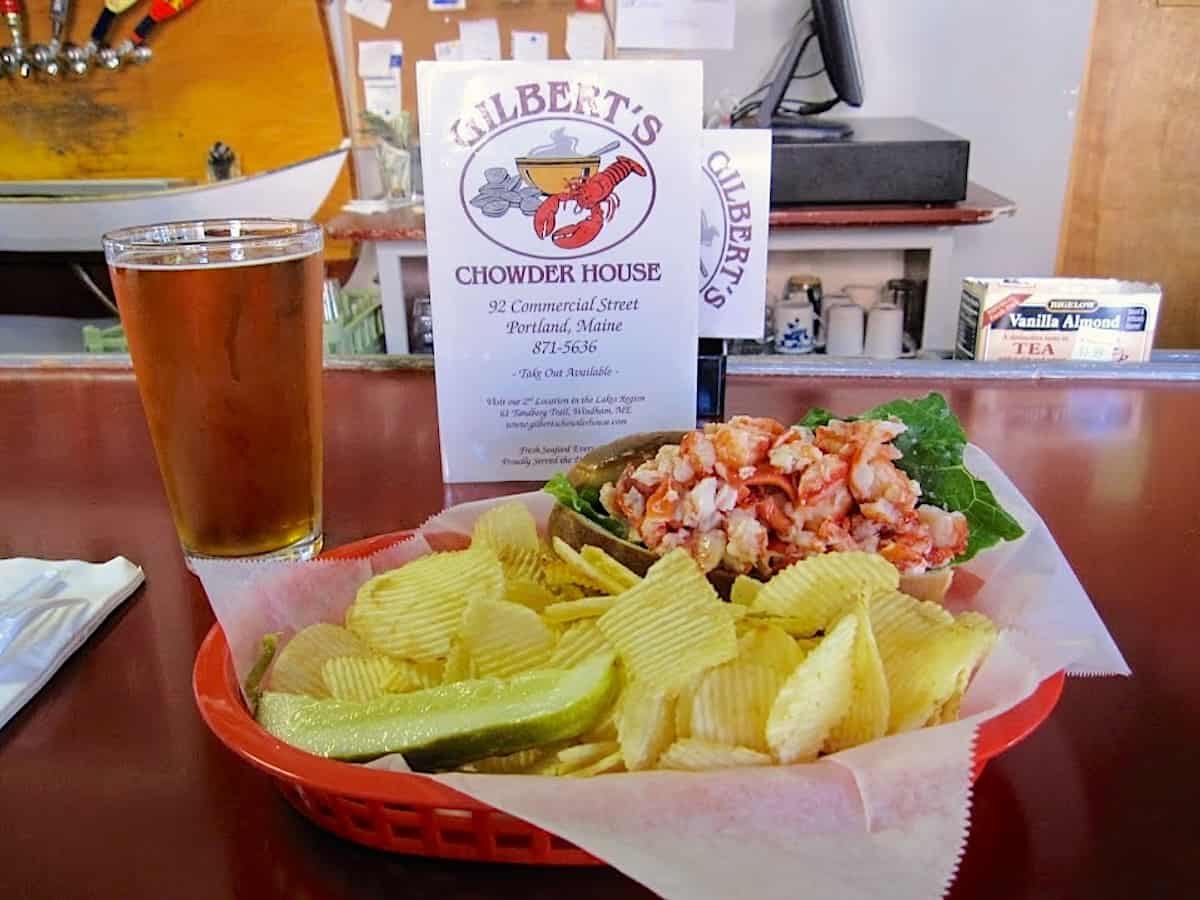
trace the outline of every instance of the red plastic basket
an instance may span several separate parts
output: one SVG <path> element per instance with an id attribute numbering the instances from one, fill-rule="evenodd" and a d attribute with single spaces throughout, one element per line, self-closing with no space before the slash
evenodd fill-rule
<path id="1" fill-rule="evenodd" d="M 225 637 L 219 625 L 214 625 L 200 646 L 194 665 L 193 686 L 198 707 L 207 725 L 226 746 L 254 766 L 268 773 L 289 803 L 320 827 L 360 844 L 387 851 L 462 860 L 553 865 L 595 865 L 603 863 L 571 843 L 432 780 L 416 775 L 378 770 L 314 756 L 283 743 L 258 726 L 245 707 Z M 973 777 L 977 777 L 987 761 L 1023 739 L 1044 721 L 1061 696 L 1064 677 L 1061 672 L 1045 680 L 1027 700 L 980 727 Z M 323 554 L 324 558 L 351 558 L 370 554 L 410 536 L 411 532 L 397 532 L 360 541 Z"/>

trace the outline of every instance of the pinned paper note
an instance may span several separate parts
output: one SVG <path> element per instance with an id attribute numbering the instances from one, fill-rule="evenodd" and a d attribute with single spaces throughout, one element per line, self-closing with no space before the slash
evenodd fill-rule
<path id="1" fill-rule="evenodd" d="M 358 75 L 362 78 L 391 78 L 394 70 L 398 70 L 402 67 L 403 45 L 401 41 L 360 41 L 358 45 Z"/>
<path id="2" fill-rule="evenodd" d="M 459 22 L 459 40 L 461 60 L 501 60 L 500 38 L 497 20 L 493 18 L 476 20 L 464 20 Z"/>
<path id="3" fill-rule="evenodd" d="M 459 41 L 455 40 L 436 42 L 434 45 L 434 53 L 436 61 L 456 61 L 462 59 L 461 46 Z"/>
<path id="4" fill-rule="evenodd" d="M 615 41 L 617 48 L 639 48 L 685 50 L 715 49 L 732 50 L 733 46 L 736 4 L 734 0 L 617 0 L 617 15 Z"/>
<path id="5" fill-rule="evenodd" d="M 607 31 L 606 21 L 603 15 L 584 13 L 575 13 L 567 16 L 565 41 L 567 56 L 574 60 L 598 60 L 605 59 Z"/>
<path id="6" fill-rule="evenodd" d="M 369 78 L 363 79 L 364 105 L 366 111 L 387 119 L 395 118 L 400 112 L 402 98 L 400 76 L 398 70 L 392 77 L 382 78 Z"/>
<path id="7" fill-rule="evenodd" d="M 524 31 L 512 30 L 511 35 L 511 59 L 521 61 L 540 61 L 548 59 L 549 53 L 548 35 L 544 32 Z"/>
<path id="8" fill-rule="evenodd" d="M 391 0 L 345 0 L 345 10 L 349 15 L 369 23 L 375 27 L 381 29 L 385 28 L 390 17 L 392 6 Z"/>

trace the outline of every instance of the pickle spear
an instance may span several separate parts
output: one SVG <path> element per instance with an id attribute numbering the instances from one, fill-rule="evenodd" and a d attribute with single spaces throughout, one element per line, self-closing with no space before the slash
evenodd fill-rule
<path id="1" fill-rule="evenodd" d="M 619 684 L 613 653 L 595 655 L 571 669 L 546 669 L 522 673 L 507 679 L 483 679 L 463 681 L 415 692 L 385 696 L 364 702 L 330 700 L 277 692 L 262 693 L 256 716 L 263 728 L 285 742 L 316 755 L 345 760 L 366 760 L 390 753 L 402 753 L 413 770 L 446 769 L 489 756 L 508 754 L 582 734 L 595 724 L 613 702 Z"/>

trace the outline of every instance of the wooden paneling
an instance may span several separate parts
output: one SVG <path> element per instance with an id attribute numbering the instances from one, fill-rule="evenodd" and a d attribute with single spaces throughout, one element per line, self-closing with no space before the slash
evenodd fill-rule
<path id="1" fill-rule="evenodd" d="M 22 180 L 127 177 L 173 177 L 204 181 L 206 151 L 219 139 L 238 151 L 246 175 L 320 154 L 339 145 L 344 133 L 333 69 L 317 0 L 203 0 L 174 19 L 159 25 L 148 42 L 156 56 L 146 67 L 91 72 L 85 79 L 0 79 L 0 179 Z M 85 44 L 103 0 L 75 0 L 69 40 Z M 26 0 L 29 42 L 44 42 L 49 39 L 48 0 Z M 145 1 L 118 18 L 108 37 L 114 43 L 128 35 L 149 7 Z M 350 195 L 349 177 L 345 169 L 321 213 L 331 217 Z"/>
<path id="2" fill-rule="evenodd" d="M 1154 0 L 1097 0 L 1091 55 L 1085 86 L 1059 249 L 1058 272 L 1064 275 L 1108 276 L 1161 282 L 1166 293 L 1156 347 L 1200 347 L 1200 7 L 1157 5 Z"/>

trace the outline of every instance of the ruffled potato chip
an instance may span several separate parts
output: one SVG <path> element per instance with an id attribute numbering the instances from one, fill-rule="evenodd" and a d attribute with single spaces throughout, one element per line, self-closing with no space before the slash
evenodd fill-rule
<path id="1" fill-rule="evenodd" d="M 472 546 L 481 545 L 489 548 L 503 561 L 527 554 L 540 555 L 542 548 L 534 518 L 525 506 L 518 502 L 511 502 L 494 507 L 486 512 L 476 521 L 472 534 Z"/>
<path id="2" fill-rule="evenodd" d="M 462 767 L 464 770 L 488 774 L 526 774 L 536 767 L 548 761 L 557 762 L 555 749 L 551 747 L 536 747 L 501 756 L 491 757 L 479 760 Z"/>
<path id="3" fill-rule="evenodd" d="M 397 670 L 395 676 L 386 688 L 388 693 L 400 693 L 426 689 L 443 684 L 445 664 L 444 660 L 435 660 L 424 662 L 416 662 L 409 660 L 393 660 Z"/>
<path id="4" fill-rule="evenodd" d="M 603 758 L 615 754 L 620 755 L 620 746 L 615 740 L 583 743 L 574 745 L 558 751 L 557 756 L 559 763 L 558 774 L 567 775 L 590 766 Z"/>
<path id="5" fill-rule="evenodd" d="M 824 639 L 803 661 L 781 687 L 768 718 L 766 731 L 767 743 L 780 762 L 787 764 L 814 760 L 835 727 L 847 714 L 852 700 L 854 647 L 858 624 L 854 614 L 843 617 Z"/>
<path id="6" fill-rule="evenodd" d="M 567 777 L 581 778 L 610 773 L 625 771 L 622 753 L 618 750 L 604 757 L 585 767 L 566 773 Z"/>
<path id="7" fill-rule="evenodd" d="M 675 697 L 673 693 L 651 684 L 635 681 L 627 686 L 620 699 L 621 707 L 618 722 L 618 738 L 625 767 L 630 771 L 651 768 L 665 748 L 675 739 L 674 728 Z"/>
<path id="8" fill-rule="evenodd" d="M 772 765 L 774 761 L 770 755 L 744 747 L 730 747 L 693 738 L 685 738 L 675 742 L 661 755 L 658 768 L 691 771 L 702 771 L 729 768 Z"/>
<path id="9" fill-rule="evenodd" d="M 567 623 L 583 619 L 595 619 L 612 609 L 616 602 L 616 596 L 602 596 L 584 597 L 579 599 L 554 603 L 547 606 L 542 610 L 542 615 L 550 622 L 557 624 Z"/>
<path id="10" fill-rule="evenodd" d="M 785 678 L 775 669 L 756 663 L 736 660 L 711 669 L 705 674 L 692 700 L 690 737 L 728 746 L 742 746 L 765 753 L 769 750 L 766 739 L 766 723 L 776 696 Z"/>
<path id="11" fill-rule="evenodd" d="M 737 655 L 737 639 L 732 616 L 690 555 L 684 550 L 678 549 L 661 558 L 651 567 L 643 581 L 618 597 L 615 606 L 598 619 L 597 624 L 617 651 L 632 681 L 642 681 L 670 690 L 677 689 L 695 673 L 730 660 Z"/>
<path id="12" fill-rule="evenodd" d="M 555 647 L 548 662 L 549 666 L 555 668 L 570 668 L 593 654 L 612 651 L 611 646 L 593 619 L 586 619 L 569 624 L 559 636 Z"/>
<path id="13" fill-rule="evenodd" d="M 534 611 L 520 605 L 503 601 L 477 599 L 470 602 L 463 617 L 459 634 L 471 657 L 478 677 L 507 677 L 533 669 L 546 666 L 554 649 L 555 636 Z"/>
<path id="14" fill-rule="evenodd" d="M 304 694 L 323 698 L 331 696 L 322 677 L 322 667 L 326 661 L 333 658 L 354 656 L 365 657 L 373 655 L 369 647 L 354 633 L 340 626 L 326 623 L 318 623 L 302 629 L 287 642 L 277 657 L 269 675 L 268 684 L 271 691 Z"/>
<path id="15" fill-rule="evenodd" d="M 619 593 L 632 587 L 642 580 L 640 576 L 598 547 L 591 545 L 586 545 L 579 550 L 581 558 L 607 578 L 613 587 L 618 588 L 611 593 Z"/>
<path id="16" fill-rule="evenodd" d="M 812 634 L 829 626 L 852 606 L 856 597 L 863 591 L 871 593 L 896 589 L 899 582 L 899 572 L 890 562 L 878 555 L 854 551 L 827 553 L 810 557 L 794 564 L 773 577 L 758 591 L 751 604 L 754 611 L 795 619 L 797 631 L 791 633 Z"/>
<path id="17" fill-rule="evenodd" d="M 510 577 L 506 570 L 504 599 L 527 607 L 537 612 L 541 612 L 548 605 L 558 602 L 561 598 L 540 582 L 534 578 L 522 576 Z"/>
<path id="18" fill-rule="evenodd" d="M 730 598 L 730 603 L 741 606 L 751 607 L 756 596 L 763 586 L 763 582 L 745 575 L 738 575 L 734 581 L 731 589 Z"/>
<path id="19" fill-rule="evenodd" d="M 388 655 L 424 661 L 446 656 L 470 599 L 499 600 L 504 594 L 503 571 L 495 553 L 486 548 L 473 548 L 468 550 L 434 554 L 414 560 L 399 568 L 374 577 L 362 586 L 346 615 L 346 626 L 372 648 Z"/>
<path id="20" fill-rule="evenodd" d="M 451 643 L 450 649 L 444 662 L 442 678 L 444 683 L 455 683 L 461 681 L 470 680 L 478 677 L 475 667 L 465 643 L 459 638 L 454 638 Z"/>
<path id="21" fill-rule="evenodd" d="M 890 710 L 890 690 L 872 628 L 865 599 L 860 599 L 855 606 L 853 614 L 858 622 L 853 647 L 852 694 L 849 711 L 833 729 L 825 743 L 824 750 L 831 753 L 880 738 L 887 732 Z"/>
<path id="22" fill-rule="evenodd" d="M 321 667 L 321 676 L 329 696 L 337 700 L 366 701 L 384 695 L 400 671 L 398 664 L 384 656 L 342 656 L 327 659 Z"/>
<path id="23" fill-rule="evenodd" d="M 707 672 L 701 671 L 696 673 L 678 689 L 674 715 L 675 735 L 678 740 L 692 735 L 691 726 L 694 698 Z"/>
<path id="24" fill-rule="evenodd" d="M 808 650 L 802 649 L 788 633 L 774 624 L 766 623 L 751 625 L 738 639 L 738 660 L 753 663 L 773 669 L 786 679 L 791 674 L 807 654 Z"/>
<path id="25" fill-rule="evenodd" d="M 971 675 L 995 642 L 996 631 L 989 619 L 977 613 L 965 613 L 957 620 L 941 606 L 931 602 L 923 602 L 898 592 L 889 592 L 871 598 L 870 617 L 891 695 L 888 734 L 922 727 L 936 717 L 957 712 L 952 705 L 954 694 L 964 691 Z"/>
<path id="26" fill-rule="evenodd" d="M 586 559 L 576 550 L 556 535 L 552 541 L 553 550 L 571 570 L 575 577 L 576 582 L 584 586 L 590 586 L 605 594 L 618 594 L 632 586 L 624 575 L 618 573 L 615 577 Z M 610 561 L 620 566 L 614 559 Z"/>

